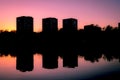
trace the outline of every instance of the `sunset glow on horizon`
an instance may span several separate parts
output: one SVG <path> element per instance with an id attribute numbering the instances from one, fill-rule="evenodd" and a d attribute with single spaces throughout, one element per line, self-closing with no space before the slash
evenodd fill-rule
<path id="1" fill-rule="evenodd" d="M 102 27 L 104 27 L 108 25 L 110 25 L 114 27 L 117 27 L 118 22 L 120 22 L 120 5 L 120 0 L 0 0 L 0 8 L 1 12 L 0 19 L 0 30 L 6 30 L 10 31 L 12 30 L 16 30 L 16 17 L 23 16 L 30 16 L 34 18 L 34 31 L 37 32 L 41 31 L 42 29 L 42 19 L 48 17 L 54 17 L 58 19 L 59 23 L 58 27 L 60 28 L 58 29 L 62 28 L 62 20 L 66 18 L 74 18 L 78 19 L 78 29 L 83 28 L 85 24 L 86 25 L 91 24 L 96 24 Z"/>

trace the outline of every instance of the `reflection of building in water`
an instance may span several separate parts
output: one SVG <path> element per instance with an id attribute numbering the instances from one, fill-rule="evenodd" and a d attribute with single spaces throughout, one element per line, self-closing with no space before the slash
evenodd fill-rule
<path id="1" fill-rule="evenodd" d="M 43 54 L 42 62 L 43 64 L 43 68 L 51 69 L 58 68 L 58 56 L 53 54 L 54 55 L 50 54 L 52 55 L 48 54 Z"/>
<path id="2" fill-rule="evenodd" d="M 63 22 L 63 30 L 66 31 L 77 31 L 77 19 L 71 18 L 67 19 L 64 19 Z"/>
<path id="3" fill-rule="evenodd" d="M 17 17 L 17 33 L 32 33 L 33 31 L 33 18 L 28 16 L 20 16 L 22 17 Z"/>
<path id="4" fill-rule="evenodd" d="M 63 67 L 65 67 L 74 68 L 78 66 L 78 58 L 77 54 L 71 54 L 69 55 L 64 55 L 63 58 Z"/>
<path id="5" fill-rule="evenodd" d="M 18 51 L 18 53 L 17 53 L 17 59 L 16 59 L 16 69 L 22 71 L 22 72 L 25 72 L 25 71 L 32 71 L 33 70 L 33 53 L 30 52 L 31 50 L 30 51 L 27 51 L 27 50 Z M 23 52 L 22 52 L 23 51 Z"/>
<path id="6" fill-rule="evenodd" d="M 57 32 L 58 30 L 58 20 L 55 18 L 44 18 L 42 21 L 42 31 L 45 32 Z"/>

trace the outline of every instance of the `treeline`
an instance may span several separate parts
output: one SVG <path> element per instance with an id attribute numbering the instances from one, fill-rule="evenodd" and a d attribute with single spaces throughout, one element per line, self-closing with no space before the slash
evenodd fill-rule
<path id="1" fill-rule="evenodd" d="M 22 51 L 31 50 L 34 52 L 32 53 L 50 54 L 54 55 L 55 54 L 60 55 L 68 54 L 68 56 L 70 52 L 73 52 L 75 54 L 79 54 L 85 56 L 91 56 L 95 55 L 97 56 L 99 52 L 101 56 L 103 52 L 106 55 L 116 55 L 113 57 L 115 57 L 119 58 L 120 52 L 120 38 L 119 40 L 120 29 L 119 27 L 115 28 L 114 28 L 110 26 L 105 27 L 107 28 L 102 29 L 99 26 L 95 25 L 86 25 L 83 30 L 73 31 L 67 31 L 62 29 L 57 32 L 46 33 L 42 32 L 38 33 L 32 32 L 34 33 L 16 33 L 15 31 L 11 32 L 6 32 L 8 31 L 2 32 L 0 32 L 0 53 L 3 54 L 1 53 L 8 55 L 6 54 L 12 53 L 12 55 L 16 55 L 17 54 L 16 51 Z M 26 55 L 30 54 L 26 52 Z M 55 53 L 53 54 L 51 53 Z"/>
<path id="2" fill-rule="evenodd" d="M 110 26 L 107 26 L 107 27 L 103 29 L 100 27 L 96 25 L 91 24 L 93 25 L 88 25 L 84 27 L 85 28 L 77 31 L 71 31 L 73 30 L 69 31 L 65 30 L 62 29 L 57 32 L 43 33 L 45 32 L 35 33 L 36 32 L 30 33 L 17 33 L 14 31 L 10 32 L 4 31 L 6 32 L 0 32 L 0 48 L 3 47 L 15 47 L 17 45 L 25 46 L 25 44 L 28 45 L 33 45 L 35 47 L 39 47 L 43 48 L 43 49 L 47 47 L 49 48 L 51 46 L 55 48 L 61 48 L 62 45 L 62 48 L 67 48 L 78 47 L 76 48 L 80 47 L 82 48 L 88 46 L 94 46 L 95 48 L 99 46 L 99 47 L 104 48 L 104 47 L 106 48 L 111 47 L 115 48 L 116 47 L 117 49 L 120 44 L 119 33 L 120 35 L 120 28 L 118 27 L 114 28 Z"/>
<path id="3" fill-rule="evenodd" d="M 119 45 L 120 42 L 119 38 L 120 28 L 118 27 L 114 28 L 111 26 L 107 26 L 106 28 L 102 28 L 96 25 L 95 25 L 91 24 L 93 25 L 88 25 L 84 27 L 85 28 L 77 31 L 74 30 L 73 32 L 71 29 L 71 31 L 62 29 L 57 32 L 50 32 L 46 33 L 42 32 L 38 33 L 32 32 L 34 33 L 17 33 L 14 31 L 10 32 L 6 31 L 1 31 L 0 34 L 0 45 L 3 46 L 16 45 L 17 43 L 21 43 L 27 41 L 25 42 L 29 41 L 28 42 L 32 39 L 32 41 L 35 46 L 39 46 L 42 45 L 42 46 L 46 44 L 46 45 L 50 44 L 49 45 L 57 44 L 54 46 L 60 45 L 58 46 L 67 45 L 67 46 L 70 45 L 77 46 L 82 45 L 83 48 L 86 45 L 90 45 L 94 44 L 99 45 L 105 45 L 103 46 L 108 45 L 106 46 L 111 45 L 109 46 L 114 45 L 114 46 Z"/>

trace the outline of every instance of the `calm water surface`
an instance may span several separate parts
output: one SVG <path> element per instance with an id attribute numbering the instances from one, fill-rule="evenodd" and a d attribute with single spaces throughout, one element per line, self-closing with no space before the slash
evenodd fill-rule
<path id="1" fill-rule="evenodd" d="M 99 59 L 99 62 L 95 62 L 93 63 L 89 61 L 87 61 L 83 58 L 85 57 L 78 56 L 78 67 L 73 68 L 63 67 L 63 59 L 60 57 L 58 57 L 58 68 L 53 69 L 49 69 L 43 68 L 42 59 L 43 58 L 41 54 L 35 54 L 33 57 L 33 70 L 31 71 L 21 72 L 23 71 L 17 70 L 16 65 L 17 64 L 16 59 L 18 58 L 14 57 L 9 56 L 11 55 L 5 56 L 1 56 L 0 59 L 0 80 L 59 80 L 57 79 L 62 80 L 66 80 L 77 79 L 81 80 L 85 79 L 89 79 L 93 77 L 104 75 L 109 73 L 120 72 L 120 64 L 118 60 L 116 59 L 113 60 L 108 62 L 108 61 L 103 58 L 103 57 Z"/>

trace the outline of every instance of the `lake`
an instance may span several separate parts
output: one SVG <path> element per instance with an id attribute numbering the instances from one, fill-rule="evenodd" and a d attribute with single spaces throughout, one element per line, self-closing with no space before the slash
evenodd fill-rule
<path id="1" fill-rule="evenodd" d="M 69 57 L 70 58 L 65 59 L 66 55 L 65 57 L 57 56 L 57 58 L 55 57 L 48 56 L 37 53 L 36 54 L 29 56 L 29 58 L 26 56 L 21 56 L 1 55 L 0 58 L 0 80 L 81 80 L 98 79 L 108 79 L 113 78 L 111 79 L 118 78 L 119 78 L 120 68 L 120 64 L 119 59 L 114 59 L 114 58 L 111 60 L 110 61 L 103 55 L 99 58 L 93 61 L 94 60 L 90 60 L 84 56 L 77 55 L 75 58 L 73 55 L 73 58 Z M 23 58 L 26 57 L 28 58 Z"/>

